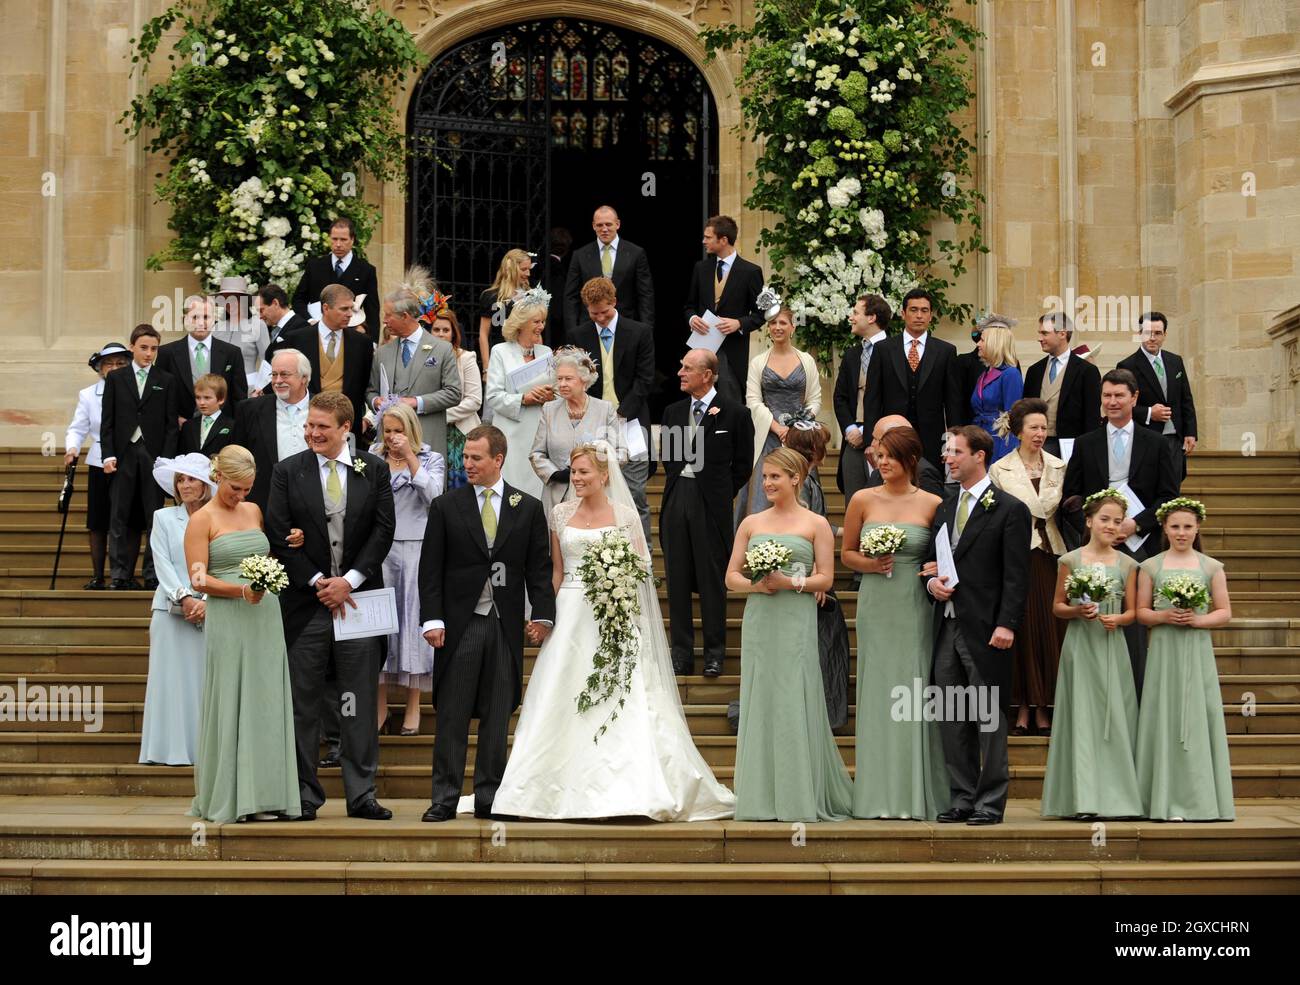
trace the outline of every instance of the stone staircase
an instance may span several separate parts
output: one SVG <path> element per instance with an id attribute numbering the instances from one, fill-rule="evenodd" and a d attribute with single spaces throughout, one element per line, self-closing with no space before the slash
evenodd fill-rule
<path id="1" fill-rule="evenodd" d="M 1183 491 L 1208 503 L 1204 548 L 1227 565 L 1235 619 L 1214 634 L 1240 819 L 1233 824 L 1189 825 L 1113 821 L 1100 827 L 1037 818 L 1048 739 L 1010 738 L 1012 784 L 1007 823 L 993 830 L 910 822 L 860 822 L 799 826 L 734 822 L 670 825 L 640 823 L 496 825 L 467 819 L 436 826 L 418 823 L 426 802 L 436 713 L 425 705 L 420 736 L 382 738 L 378 794 L 397 816 L 386 826 L 344 818 L 337 770 L 321 774 L 330 802 L 315 825 L 199 825 L 183 815 L 193 788 L 191 769 L 137 764 L 148 655 L 148 595 L 80 591 L 90 572 L 84 525 L 84 484 L 74 498 L 56 591 L 48 591 L 59 517 L 55 511 L 62 461 L 23 449 L 0 449 L 0 688 L 102 687 L 102 721 L 94 733 L 78 722 L 0 721 L 0 892 L 759 892 L 1297 892 L 1300 884 L 1300 727 L 1300 506 L 1300 454 L 1197 453 Z M 731 636 L 722 678 L 681 677 L 681 696 L 696 743 L 723 783 L 734 779 L 735 743 L 725 720 L 726 703 L 739 696 L 741 597 L 728 600 Z M 833 457 L 822 473 L 833 522 L 842 522 L 844 499 L 835 489 Z M 851 770 L 855 756 L 852 709 L 837 742 Z M 856 596 L 841 589 L 854 647 Z M 662 479 L 648 485 L 655 515 Z M 527 650 L 524 674 L 530 674 L 536 650 Z"/>

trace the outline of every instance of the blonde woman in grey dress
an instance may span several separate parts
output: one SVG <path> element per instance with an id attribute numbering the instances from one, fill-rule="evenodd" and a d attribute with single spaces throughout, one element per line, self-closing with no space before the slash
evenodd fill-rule
<path id="1" fill-rule="evenodd" d="M 603 440 L 612 445 L 621 464 L 626 462 L 626 450 L 614 405 L 585 392 L 598 376 L 590 354 L 582 349 L 566 346 L 556 351 L 553 358 L 557 397 L 543 406 L 535 438 L 531 447 L 530 460 L 533 469 L 543 484 L 542 499 L 547 517 L 551 517 L 555 504 L 573 499 L 574 493 L 570 483 L 570 454 L 576 446 Z"/>

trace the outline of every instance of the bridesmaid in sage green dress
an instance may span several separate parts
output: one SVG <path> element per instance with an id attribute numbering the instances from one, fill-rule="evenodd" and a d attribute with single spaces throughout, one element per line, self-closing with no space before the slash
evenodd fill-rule
<path id="1" fill-rule="evenodd" d="M 748 594 L 742 626 L 741 700 L 735 778 L 736 820 L 818 821 L 846 819 L 851 809 L 852 783 L 830 727 L 821 677 L 818 649 L 816 597 L 833 585 L 834 538 L 827 520 L 800 505 L 796 497 L 806 475 L 807 461 L 792 449 L 780 448 L 763 458 L 760 480 L 771 507 L 742 520 L 725 578 L 729 590 Z M 754 582 L 743 572 L 746 549 L 771 540 L 791 548 L 791 564 Z"/>
<path id="2" fill-rule="evenodd" d="M 1055 710 L 1040 812 L 1044 817 L 1137 817 L 1143 815 L 1134 760 L 1138 713 L 1138 702 L 1127 645 L 1121 629 L 1135 620 L 1137 561 L 1113 549 L 1129 504 L 1117 491 L 1104 490 L 1086 500 L 1083 512 L 1091 537 L 1086 545 L 1060 557 L 1053 609 L 1058 619 L 1070 620 L 1061 651 L 1055 693 Z M 1066 580 L 1077 569 L 1101 564 L 1118 594 L 1099 603 L 1073 603 L 1065 593 Z"/>
<path id="3" fill-rule="evenodd" d="M 882 434 L 874 455 L 884 485 L 856 492 L 848 507 L 841 558 L 846 567 L 864 574 L 858 594 L 857 629 L 856 767 L 852 816 L 859 818 L 933 820 L 950 805 L 950 790 L 938 722 L 894 717 L 902 687 L 907 709 L 914 707 L 914 691 L 929 684 L 933 659 L 933 605 L 918 574 L 928 552 L 931 524 L 941 499 L 915 486 L 915 472 L 924 450 L 918 436 L 911 427 L 894 427 Z M 860 550 L 862 532 L 885 526 L 899 527 L 907 536 L 902 548 L 893 555 L 869 556 Z"/>
<path id="4" fill-rule="evenodd" d="M 1180 497 L 1163 505 L 1157 514 L 1171 549 L 1142 563 L 1138 587 L 1138 620 L 1151 627 L 1137 741 L 1137 776 L 1146 815 L 1153 819 L 1197 821 L 1232 820 L 1235 816 L 1227 735 L 1211 631 L 1226 624 L 1232 615 L 1223 564 L 1193 549 L 1206 508 L 1198 501 Z M 1174 608 L 1159 592 L 1175 576 L 1189 576 L 1206 588 L 1211 604 L 1193 610 Z"/>
<path id="5" fill-rule="evenodd" d="M 252 455 L 240 445 L 229 445 L 220 452 L 213 468 L 219 485 L 214 499 L 192 516 L 185 535 L 186 559 L 208 597 L 206 616 L 206 666 L 195 773 L 195 794 L 189 814 L 211 821 L 276 820 L 280 815 L 299 816 L 300 804 L 289 674 L 278 597 L 250 591 L 239 566 L 247 556 L 270 553 L 258 506 L 243 501 L 251 489 L 255 470 Z"/>

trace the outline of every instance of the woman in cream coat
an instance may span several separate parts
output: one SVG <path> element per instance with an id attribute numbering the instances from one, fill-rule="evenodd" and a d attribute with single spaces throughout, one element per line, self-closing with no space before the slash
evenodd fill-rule
<path id="1" fill-rule="evenodd" d="M 759 471 L 756 465 L 763 457 L 780 446 L 792 418 L 815 419 L 821 408 L 821 389 L 819 371 L 813 355 L 793 347 L 794 324 L 791 309 L 783 308 L 766 324 L 773 345 L 767 352 L 756 357 L 750 363 L 746 387 L 746 403 L 750 410 L 754 427 L 754 454 L 755 476 Z M 766 509 L 769 505 L 760 480 L 754 478 L 741 491 L 737 499 L 735 521 L 737 528 L 745 516 Z"/>
<path id="2" fill-rule="evenodd" d="M 558 398 L 544 405 L 530 456 L 532 467 L 541 481 L 545 484 L 542 498 L 548 522 L 555 504 L 574 498 L 569 481 L 570 453 L 575 446 L 604 440 L 614 447 L 621 463 L 626 461 L 625 443 L 614 405 L 585 392 L 598 376 L 593 360 L 587 351 L 566 345 L 554 354 L 554 371 Z"/>
<path id="3" fill-rule="evenodd" d="M 542 482 L 532 468 L 529 456 L 539 425 L 542 406 L 554 399 L 553 372 L 548 371 L 533 379 L 519 392 L 512 387 L 509 377 L 511 372 L 537 360 L 548 361 L 553 351 L 540 341 L 546 320 L 550 296 L 538 287 L 516 300 L 502 328 L 505 340 L 492 348 L 489 361 L 485 399 L 493 414 L 492 423 L 506 435 L 507 452 L 502 474 L 507 484 L 540 499 L 543 491 Z"/>
<path id="4" fill-rule="evenodd" d="M 1038 735 L 1050 735 L 1048 708 L 1054 704 L 1055 684 L 1065 623 L 1055 618 L 1051 610 L 1057 575 L 1057 558 L 1066 551 L 1057 518 L 1067 463 L 1041 450 L 1047 435 L 1047 404 L 1039 398 L 1020 399 L 1009 409 L 1009 432 L 1019 440 L 1019 446 L 994 463 L 988 474 L 993 484 L 1024 502 L 1032 514 L 1029 581 L 1024 617 L 1013 648 L 1013 682 L 1012 701 L 1019 709 L 1011 735 L 1030 734 L 1030 708 L 1036 709 L 1035 724 Z"/>

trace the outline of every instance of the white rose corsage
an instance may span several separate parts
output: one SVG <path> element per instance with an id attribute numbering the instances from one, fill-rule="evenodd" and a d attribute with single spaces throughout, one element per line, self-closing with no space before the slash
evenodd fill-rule
<path id="1" fill-rule="evenodd" d="M 982 498 L 981 497 L 980 504 L 987 510 L 991 510 L 995 504 L 995 500 L 992 490 L 988 490 Z"/>
<path id="2" fill-rule="evenodd" d="M 512 507 L 517 507 L 522 498 L 522 494 L 516 492 L 509 497 L 509 505 Z"/>
<path id="3" fill-rule="evenodd" d="M 364 476 L 366 469 L 366 463 L 358 456 L 353 462 L 353 471 L 360 476 Z"/>

